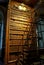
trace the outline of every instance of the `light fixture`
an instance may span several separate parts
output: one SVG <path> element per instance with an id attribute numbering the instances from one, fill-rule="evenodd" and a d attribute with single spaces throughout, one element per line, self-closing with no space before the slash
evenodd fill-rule
<path id="1" fill-rule="evenodd" d="M 27 9 L 23 3 L 17 7 L 19 8 L 17 9 L 21 10 L 26 11 Z"/>

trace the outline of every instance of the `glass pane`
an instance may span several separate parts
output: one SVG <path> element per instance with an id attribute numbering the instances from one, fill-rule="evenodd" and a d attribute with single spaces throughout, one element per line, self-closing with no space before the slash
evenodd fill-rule
<path id="1" fill-rule="evenodd" d="M 2 45 L 3 33 L 3 14 L 0 10 L 0 58 L 1 56 L 2 49 Z"/>
<path id="2" fill-rule="evenodd" d="M 39 38 L 38 39 L 39 43 L 38 41 L 39 48 L 44 48 L 44 20 L 41 19 L 41 22 L 40 20 L 38 24 L 37 27 L 38 25 L 37 31 L 38 29 L 38 36 Z"/>
<path id="3" fill-rule="evenodd" d="M 39 48 L 43 48 L 43 41 L 41 39 L 39 42 Z"/>

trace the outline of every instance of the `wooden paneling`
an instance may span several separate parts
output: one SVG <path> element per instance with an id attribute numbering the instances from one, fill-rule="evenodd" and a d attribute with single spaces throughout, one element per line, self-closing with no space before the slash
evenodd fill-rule
<path id="1" fill-rule="evenodd" d="M 33 27 L 35 26 L 32 24 L 34 21 L 33 17 L 34 19 L 34 13 L 33 15 L 34 10 L 31 8 L 25 5 L 27 9 L 27 11 L 22 11 L 18 9 L 18 5 L 19 7 L 20 3 L 18 3 L 14 1 L 15 2 L 12 1 L 10 2 L 9 2 L 7 16 L 7 21 L 6 34 L 6 44 L 5 57 L 5 64 L 8 65 L 16 65 L 17 59 L 18 61 L 19 54 L 23 51 L 23 47 L 25 44 L 27 40 L 27 35 L 29 37 L 28 41 L 29 40 L 27 43 L 28 44 L 31 44 L 33 42 L 32 39 L 33 38 L 29 35 L 33 35 L 33 36 L 37 34 L 33 31 L 35 31 L 34 27 L 35 29 L 36 27 L 37 26 Z M 17 6 L 17 7 L 16 8 L 16 6 Z M 29 42 L 30 43 L 28 43 L 28 42 Z M 31 40 L 30 40 L 30 39 L 31 39 Z"/>

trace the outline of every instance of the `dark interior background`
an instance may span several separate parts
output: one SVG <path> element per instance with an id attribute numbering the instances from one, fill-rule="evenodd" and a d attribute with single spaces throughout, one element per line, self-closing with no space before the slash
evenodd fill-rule
<path id="1" fill-rule="evenodd" d="M 6 19 L 8 18 L 6 16 L 7 16 L 8 1 L 9 2 L 9 0 L 0 0 L 0 5 L 2 8 L 0 10 L 1 10 L 6 13 L 4 13 L 4 20 L 5 22 L 4 22 L 4 25 L 6 24 Z M 14 0 L 19 2 L 23 2 L 29 6 L 34 7 L 37 3 L 39 0 Z M 44 4 L 43 4 L 39 6 L 39 9 L 41 14 L 40 15 L 42 15 L 42 17 L 44 17 L 44 14 L 42 14 L 44 12 Z M 3 44 L 3 48 L 2 48 L 2 58 L 4 58 L 4 54 L 5 52 L 4 52 L 4 49 L 5 49 L 5 44 Z M 40 48 L 40 50 L 39 50 L 42 55 L 42 52 L 44 53 L 44 49 L 41 50 L 41 48 Z M 6 28 L 6 26 L 4 26 L 4 36 L 5 36 L 5 28 Z M 43 37 L 43 43 L 44 43 L 44 37 Z M 4 38 L 3 42 L 5 42 L 5 38 Z M 41 47 L 41 45 L 39 45 Z M 43 8 L 41 9 L 41 8 Z M 0 28 L 0 29 L 2 29 Z M 43 10 L 42 10 L 43 9 Z M 43 12 L 42 11 L 43 11 Z M 42 12 L 42 13 L 41 12 Z M 44 21 L 44 20 L 43 20 Z M 44 31 L 43 31 L 44 32 Z M 1 32 L 0 32 L 1 33 Z M 44 33 L 43 34 L 44 34 Z"/>

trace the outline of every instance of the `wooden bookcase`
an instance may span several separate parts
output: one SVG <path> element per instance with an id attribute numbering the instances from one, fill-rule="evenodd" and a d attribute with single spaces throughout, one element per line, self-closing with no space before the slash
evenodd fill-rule
<path id="1" fill-rule="evenodd" d="M 35 38 L 36 38 L 36 31 L 35 30 L 36 30 L 36 25 L 35 24 L 33 24 L 35 22 L 34 15 L 35 15 L 35 12 L 33 8 L 29 7 L 27 5 L 24 5 L 26 7 L 27 10 L 26 11 L 20 10 L 18 8 L 22 4 L 14 1 L 16 1 L 10 0 L 9 4 L 8 4 L 8 11 L 7 11 L 7 26 L 6 26 L 6 50 L 5 50 L 5 63 L 6 65 L 16 65 L 16 63 L 18 60 L 19 59 L 19 56 L 23 52 L 23 47 L 25 44 L 30 45 L 28 46 L 30 50 L 30 46 L 32 44 L 33 46 L 32 46 L 32 49 L 35 49 L 36 48 L 36 43 L 33 43 L 36 42 L 36 39 Z M 27 42 L 27 39 L 28 39 L 28 42 Z M 29 37 L 27 38 L 27 37 Z M 35 47 L 34 46 L 35 46 Z"/>

